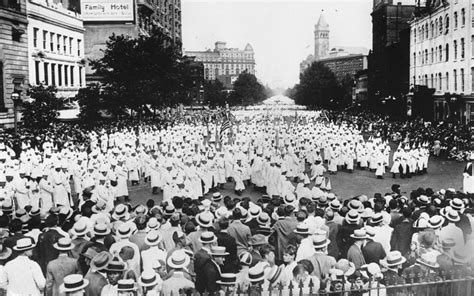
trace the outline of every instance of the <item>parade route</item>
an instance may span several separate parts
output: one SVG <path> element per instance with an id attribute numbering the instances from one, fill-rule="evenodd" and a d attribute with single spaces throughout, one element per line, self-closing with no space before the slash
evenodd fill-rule
<path id="1" fill-rule="evenodd" d="M 403 179 L 399 178 L 393 179 L 391 173 L 385 173 L 384 179 L 377 179 L 374 173 L 367 170 L 363 170 L 355 169 L 353 173 L 343 172 L 339 172 L 335 175 L 325 175 L 330 177 L 332 188 L 332 192 L 345 199 L 364 194 L 371 197 L 378 192 L 383 194 L 387 192 L 391 192 L 391 185 L 396 184 L 401 185 L 401 191 L 408 196 L 411 191 L 420 187 L 427 188 L 431 188 L 436 191 L 442 189 L 453 188 L 462 192 L 462 174 L 464 163 L 462 162 L 448 160 L 441 158 L 437 158 L 432 156 L 429 161 L 428 174 L 421 175 Z M 129 192 L 132 205 L 143 204 L 149 199 L 154 199 L 158 204 L 162 199 L 162 191 L 157 195 L 151 194 L 151 189 L 149 183 L 140 182 L 139 186 L 129 186 Z M 263 193 L 254 190 L 253 185 L 246 188 L 240 197 L 250 196 L 255 202 Z M 234 191 L 234 183 L 228 182 L 220 192 L 225 196 L 239 197 Z M 212 192 L 206 194 L 206 198 L 211 198 Z M 310 189 L 315 184 L 311 181 Z M 395 145 L 392 145 L 392 156 Z M 307 167 L 306 173 L 310 173 Z"/>

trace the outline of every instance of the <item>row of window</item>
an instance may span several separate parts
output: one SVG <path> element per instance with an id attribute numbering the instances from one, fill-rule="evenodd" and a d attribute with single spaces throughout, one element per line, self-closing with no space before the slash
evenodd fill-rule
<path id="1" fill-rule="evenodd" d="M 442 62 L 448 62 L 449 58 L 450 48 L 448 43 L 443 47 L 441 44 L 437 47 L 431 48 L 431 50 L 426 49 L 423 51 L 419 51 L 418 54 L 415 51 L 413 54 L 413 65 L 417 66 L 422 65 L 433 63 Z M 465 59 L 465 39 L 461 38 L 459 41 L 459 51 L 458 48 L 458 40 L 453 40 L 453 59 L 456 60 L 458 59 L 458 52 L 461 59 Z M 473 53 L 474 57 L 474 35 L 471 38 Z"/>
<path id="2" fill-rule="evenodd" d="M 413 78 L 413 83 L 420 85 L 425 85 L 431 88 L 434 88 L 440 91 L 450 92 L 450 73 L 446 72 L 444 76 L 441 72 L 439 73 L 435 73 L 428 76 L 428 74 L 418 76 L 418 80 L 414 75 Z M 464 93 L 465 89 L 465 70 L 461 68 L 462 69 L 454 69 L 452 73 L 453 81 L 453 91 L 456 92 L 459 90 Z M 471 68 L 471 73 L 474 73 L 474 68 Z M 460 89 L 458 89 L 458 82 L 460 85 Z M 474 75 L 472 83 L 474 84 Z"/>
<path id="3" fill-rule="evenodd" d="M 234 74 L 234 70 L 232 69 L 233 70 L 226 69 L 224 73 L 223 71 L 221 72 L 217 67 L 213 72 L 212 69 L 206 68 L 204 70 L 204 77 L 205 79 L 209 79 L 209 77 L 216 77 L 220 75 L 225 73 L 225 75 Z M 240 74 L 241 70 L 238 68 L 235 69 L 235 74 L 238 75 Z M 247 68 L 243 68 L 242 71 L 242 72 L 246 71 L 250 73 L 251 73 L 251 70 Z"/>
<path id="4" fill-rule="evenodd" d="M 428 22 L 417 27 L 413 29 L 413 40 L 415 44 L 417 41 L 421 42 L 425 40 L 430 38 L 434 38 L 440 35 L 447 34 L 449 33 L 450 21 L 448 14 L 446 14 L 444 18 L 441 16 L 433 21 L 432 19 L 428 25 Z M 458 13 L 456 10 L 453 14 L 453 29 L 456 30 L 459 25 L 459 18 Z M 460 21 L 460 26 L 464 27 L 466 23 L 466 13 L 465 8 L 462 8 L 460 14 L 461 14 Z M 443 18 L 444 20 L 444 27 L 443 24 Z M 473 23 L 474 25 L 474 18 Z"/>
<path id="5" fill-rule="evenodd" d="M 57 34 L 53 32 L 49 32 L 43 29 L 40 37 L 40 28 L 33 28 L 33 44 L 34 48 L 41 48 L 47 51 L 54 52 L 60 54 L 65 54 L 72 55 L 77 52 L 77 56 L 81 56 L 82 39 L 77 39 L 74 45 L 74 38 Z M 73 45 L 77 46 L 73 49 Z"/>
<path id="6" fill-rule="evenodd" d="M 35 61 L 35 82 L 37 86 L 41 83 L 48 85 L 52 85 L 60 87 L 65 86 L 63 87 L 83 86 L 83 66 L 77 66 L 78 71 L 76 76 L 76 66 L 44 62 L 39 61 Z M 77 82 L 74 77 L 79 77 Z M 78 82 L 78 86 L 74 83 Z"/>

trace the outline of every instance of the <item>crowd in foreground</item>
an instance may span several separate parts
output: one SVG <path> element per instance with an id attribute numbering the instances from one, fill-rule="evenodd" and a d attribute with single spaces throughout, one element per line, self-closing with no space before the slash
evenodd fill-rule
<path id="1" fill-rule="evenodd" d="M 0 144 L 0 292 L 10 295 L 177 295 L 183 290 L 214 294 L 246 292 L 264 294 L 271 290 L 281 289 L 282 295 L 319 292 L 353 295 L 404 295 L 424 292 L 425 286 L 390 288 L 395 285 L 465 277 L 472 275 L 473 174 L 472 161 L 466 165 L 464 190 L 418 188 L 405 197 L 396 183 L 387 194 L 378 193 L 373 196 L 339 197 L 332 193 L 326 173 L 351 172 L 356 167 L 373 170 L 377 177 L 383 177 L 388 166 L 393 176 L 414 177 L 427 171 L 429 153 L 424 143 L 405 141 L 389 160 L 390 148 L 383 136 L 374 134 L 369 140 L 363 136 L 364 129 L 349 121 L 322 122 L 310 116 L 285 125 L 255 114 L 250 121 L 234 125 L 225 130 L 212 124 L 178 123 L 171 125 L 143 124 L 103 126 L 96 132 L 75 131 L 73 136 L 51 134 L 48 139 L 23 140 L 17 152 L 8 141 Z M 146 182 L 156 197 L 140 205 L 128 198 L 128 188 Z M 435 286 L 440 295 L 465 295 L 465 286 L 452 284 Z M 220 189 L 230 182 L 238 197 L 223 196 Z M 260 193 L 258 198 L 241 197 L 243 190 L 250 186 Z M 83 142 L 75 142 L 74 138 L 83 137 Z"/>

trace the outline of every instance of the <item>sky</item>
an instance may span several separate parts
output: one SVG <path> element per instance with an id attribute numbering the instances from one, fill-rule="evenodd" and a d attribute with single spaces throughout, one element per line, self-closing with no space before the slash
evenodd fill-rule
<path id="1" fill-rule="evenodd" d="M 372 28 L 370 14 L 372 7 L 372 0 L 301 0 L 290 1 L 272 0 L 182 0 L 182 33 L 184 50 L 199 50 L 213 49 L 215 41 L 222 41 L 227 42 L 227 47 L 243 49 L 247 43 L 251 44 L 255 53 L 256 75 L 260 82 L 273 88 L 284 88 L 291 87 L 299 81 L 299 63 L 314 52 L 314 28 L 322 11 L 330 27 L 330 46 L 361 46 L 371 49 Z"/>

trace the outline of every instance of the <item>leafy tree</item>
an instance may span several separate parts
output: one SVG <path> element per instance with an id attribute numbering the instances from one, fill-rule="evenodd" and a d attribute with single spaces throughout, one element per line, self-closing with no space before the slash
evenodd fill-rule
<path id="1" fill-rule="evenodd" d="M 22 114 L 25 127 L 38 129 L 45 128 L 56 122 L 59 114 L 58 110 L 63 106 L 63 100 L 56 98 L 57 88 L 53 86 L 45 86 L 41 84 L 37 86 L 30 86 L 28 93 L 30 100 L 22 103 L 23 109 Z"/>
<path id="2" fill-rule="evenodd" d="M 228 100 L 230 105 L 250 105 L 258 103 L 266 99 L 265 89 L 263 85 L 259 83 L 256 77 L 252 74 L 246 72 L 242 72 L 239 76 L 233 85 L 233 91 L 230 95 Z"/>
<path id="3" fill-rule="evenodd" d="M 78 93 L 75 98 L 78 102 L 80 107 L 80 112 L 79 117 L 83 122 L 92 124 L 99 120 L 103 119 L 102 118 L 99 111 L 103 109 L 107 109 L 112 106 L 106 103 L 101 93 L 101 86 L 98 84 L 93 84 L 91 85 L 80 89 Z"/>
<path id="4" fill-rule="evenodd" d="M 208 81 L 204 83 L 204 104 L 208 105 L 212 107 L 219 106 L 224 106 L 227 99 L 227 95 L 224 91 L 224 86 L 221 81 L 217 80 L 213 80 L 215 81 Z"/>
<path id="5" fill-rule="evenodd" d="M 342 79 L 340 83 L 340 101 L 338 101 L 338 105 L 342 108 L 350 106 L 352 103 L 352 94 L 355 80 L 353 76 L 346 74 Z"/>
<path id="6" fill-rule="evenodd" d="M 112 35 L 106 43 L 106 47 L 103 58 L 90 62 L 97 75 L 102 76 L 103 90 L 105 94 L 105 99 L 118 106 L 135 110 L 140 110 L 144 104 L 151 104 L 156 107 L 167 105 L 174 105 L 179 97 L 184 86 L 182 79 L 184 66 L 180 65 L 180 55 L 179 48 L 173 44 L 168 36 L 161 31 L 157 31 L 150 37 L 141 36 L 136 38 L 120 35 Z"/>
<path id="7" fill-rule="evenodd" d="M 310 106 L 329 107 L 331 104 L 331 100 L 336 100 L 340 95 L 340 90 L 335 74 L 326 66 L 319 62 L 315 62 L 303 72 L 300 75 L 300 83 L 295 86 L 295 91 L 293 98 L 297 104 Z"/>

